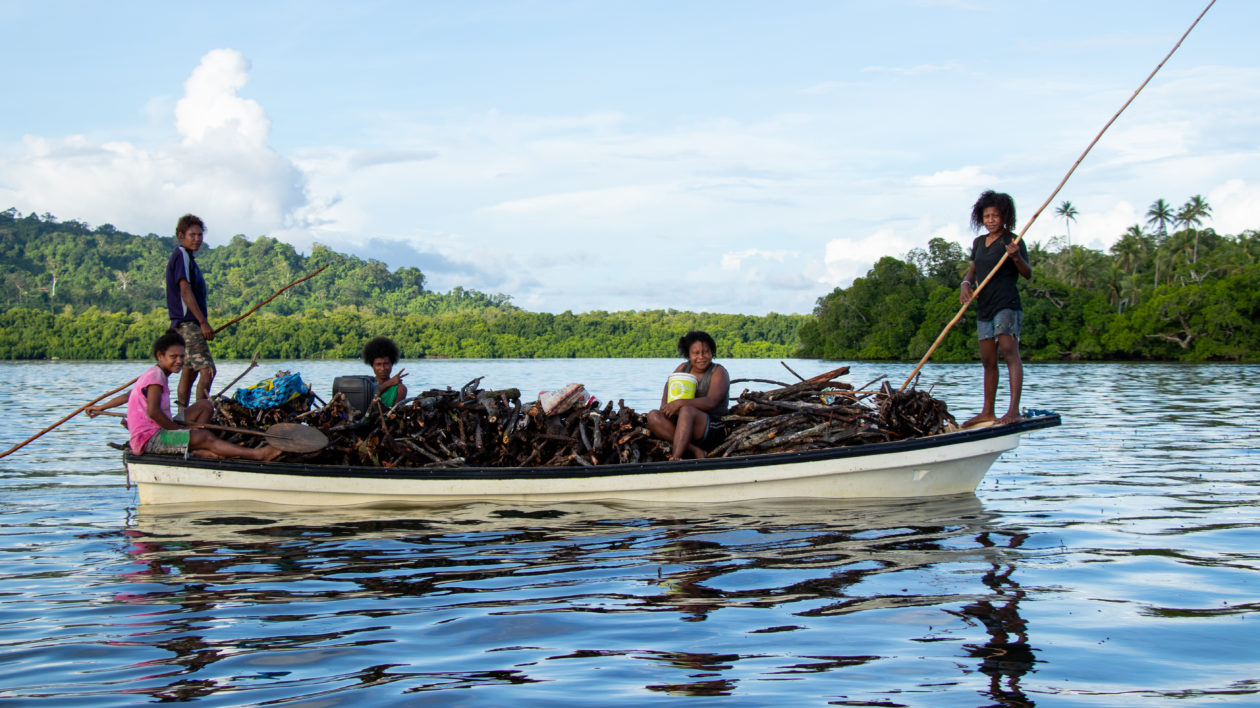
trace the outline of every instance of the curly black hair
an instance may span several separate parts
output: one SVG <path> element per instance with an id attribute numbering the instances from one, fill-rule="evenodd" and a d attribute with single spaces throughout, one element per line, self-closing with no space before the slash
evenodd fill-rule
<path id="1" fill-rule="evenodd" d="M 372 339 L 364 346 L 363 353 L 363 359 L 366 364 L 372 365 L 373 361 L 379 358 L 384 357 L 388 358 L 392 364 L 396 364 L 401 357 L 401 353 L 398 347 L 394 341 L 388 337 L 384 336 L 379 336 Z"/>
<path id="2" fill-rule="evenodd" d="M 989 207 L 995 207 L 1001 217 L 1003 227 L 1008 231 L 1014 231 L 1016 222 L 1016 213 L 1014 201 L 1008 194 L 988 190 L 983 192 L 973 206 L 971 217 L 971 227 L 978 232 L 983 228 L 983 211 Z"/>
<path id="3" fill-rule="evenodd" d="M 186 346 L 186 341 L 180 334 L 173 329 L 168 329 L 165 333 L 155 340 L 152 353 L 154 357 L 175 345 Z"/>
<path id="4" fill-rule="evenodd" d="M 204 222 L 198 217 L 192 214 L 185 214 L 177 221 L 176 234 L 177 236 L 184 233 L 193 226 L 197 226 L 201 228 L 203 232 L 206 230 Z"/>
<path id="5" fill-rule="evenodd" d="M 712 337 L 707 333 L 703 331 L 690 331 L 678 340 L 677 347 L 679 354 L 684 358 L 689 358 L 689 352 L 692 345 L 698 341 L 706 343 L 716 357 L 717 351 L 716 344 Z"/>

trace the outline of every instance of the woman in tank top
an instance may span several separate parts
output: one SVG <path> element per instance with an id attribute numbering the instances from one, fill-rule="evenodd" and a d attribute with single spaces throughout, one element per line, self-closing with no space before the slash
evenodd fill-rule
<path id="1" fill-rule="evenodd" d="M 725 431 L 721 420 L 728 410 L 730 379 L 725 367 L 712 362 L 716 351 L 716 344 L 710 335 L 701 331 L 691 331 L 678 340 L 678 352 L 687 360 L 675 369 L 675 373 L 690 373 L 698 379 L 694 398 L 668 401 L 668 382 L 663 392 L 660 408 L 647 414 L 647 424 L 654 436 L 672 442 L 671 460 L 682 460 L 685 451 L 697 458 L 702 458 L 725 438 Z"/>

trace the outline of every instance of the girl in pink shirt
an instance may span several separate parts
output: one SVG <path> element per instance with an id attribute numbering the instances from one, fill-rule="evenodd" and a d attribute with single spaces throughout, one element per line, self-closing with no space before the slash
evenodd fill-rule
<path id="1" fill-rule="evenodd" d="M 188 427 L 182 427 L 170 417 L 169 375 L 182 369 L 185 357 L 185 345 L 182 335 L 170 330 L 155 341 L 153 351 L 157 364 L 144 372 L 128 394 L 122 394 L 101 405 L 88 407 L 85 413 L 94 418 L 104 410 L 127 403 L 126 423 L 130 433 L 130 449 L 135 454 L 174 454 L 213 458 L 239 458 L 267 461 L 275 459 L 282 451 L 269 445 L 258 448 L 248 448 L 225 441 L 199 426 L 209 422 L 213 409 L 209 399 L 202 399 L 185 411 L 185 421 Z"/>

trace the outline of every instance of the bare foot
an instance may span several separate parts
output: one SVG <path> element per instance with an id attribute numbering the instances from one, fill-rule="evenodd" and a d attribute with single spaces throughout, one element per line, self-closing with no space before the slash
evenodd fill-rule
<path id="1" fill-rule="evenodd" d="M 994 421 L 995 417 L 992 413 L 981 413 L 968 420 L 961 425 L 963 429 L 975 426 L 979 424 Z"/>
<path id="2" fill-rule="evenodd" d="M 1015 423 L 1022 420 L 1022 416 L 1017 412 L 1008 411 L 1005 415 L 996 421 L 996 425 L 1003 425 Z"/>
<path id="3" fill-rule="evenodd" d="M 706 452 L 701 448 L 693 444 L 688 446 L 688 449 L 693 455 L 696 459 L 704 459 L 706 456 Z"/>
<path id="4" fill-rule="evenodd" d="M 259 459 L 265 462 L 273 461 L 284 452 L 278 448 L 268 445 L 266 445 L 258 449 L 266 453 Z"/>

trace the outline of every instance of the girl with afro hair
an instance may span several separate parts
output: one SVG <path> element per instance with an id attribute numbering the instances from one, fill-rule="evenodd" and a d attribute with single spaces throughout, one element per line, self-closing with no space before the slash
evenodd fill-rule
<path id="1" fill-rule="evenodd" d="M 396 403 L 406 399 L 407 389 L 401 379 L 407 375 L 404 369 L 399 369 L 396 374 L 391 371 L 401 357 L 400 350 L 393 340 L 385 336 L 378 336 L 369 341 L 363 349 L 363 361 L 371 367 L 376 378 L 379 399 L 387 407 L 391 407 Z"/>

